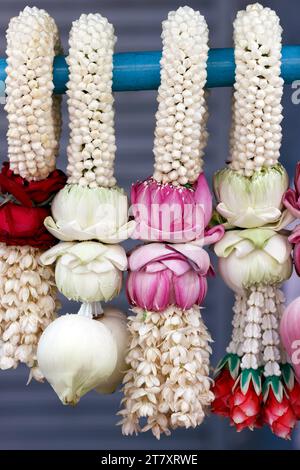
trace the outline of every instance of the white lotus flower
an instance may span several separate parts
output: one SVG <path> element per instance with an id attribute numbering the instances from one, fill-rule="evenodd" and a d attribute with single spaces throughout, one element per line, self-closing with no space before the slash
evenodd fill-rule
<path id="1" fill-rule="evenodd" d="M 51 205 L 52 216 L 45 219 L 44 223 L 49 232 L 58 239 L 64 241 L 77 241 L 97 240 L 104 243 L 118 243 L 130 237 L 134 230 L 135 226 L 135 221 L 128 221 L 128 200 L 126 194 L 119 187 L 109 188 L 100 187 L 98 188 L 91 188 L 74 184 L 67 184 L 55 197 Z"/>
<path id="2" fill-rule="evenodd" d="M 38 364 L 43 374 L 59 397 L 63 404 L 76 404 L 84 394 L 103 383 L 108 384 L 109 378 L 114 371 L 118 360 L 118 346 L 111 329 L 102 322 L 79 314 L 63 315 L 50 324 L 43 333 L 38 344 L 37 355 Z"/>
<path id="3" fill-rule="evenodd" d="M 230 288 L 237 292 L 256 284 L 266 284 L 270 285 L 282 282 L 290 277 L 292 270 L 292 265 L 291 254 L 292 246 L 288 241 L 287 236 L 266 228 L 256 228 L 258 229 L 237 230 L 227 231 L 224 236 L 214 247 L 216 253 L 219 258 L 219 269 L 222 276 L 225 281 Z"/>
<path id="4" fill-rule="evenodd" d="M 119 293 L 122 285 L 122 271 L 127 270 L 127 260 L 124 248 L 118 245 L 105 245 L 98 242 L 62 242 L 43 253 L 40 259 L 43 264 L 48 265 L 56 262 L 55 273 L 56 284 L 59 290 L 69 299 L 84 302 L 106 301 L 110 300 Z"/>
<path id="5" fill-rule="evenodd" d="M 251 228 L 258 227 L 280 221 L 282 214 L 282 199 L 283 195 L 287 189 L 289 184 L 287 172 L 282 165 L 278 164 L 269 168 L 264 168 L 260 171 L 254 173 L 251 177 L 247 177 L 238 173 L 230 168 L 226 168 L 216 173 L 214 179 L 214 190 L 218 201 L 217 210 L 228 222 L 230 225 L 243 228 Z M 292 220 L 291 216 L 286 224 Z"/>
<path id="6" fill-rule="evenodd" d="M 117 347 L 117 362 L 114 370 L 110 377 L 106 381 L 102 381 L 95 390 L 99 393 L 110 393 L 114 392 L 122 381 L 124 375 L 128 367 L 125 361 L 129 344 L 129 332 L 127 328 L 127 319 L 125 314 L 117 309 L 108 307 L 104 311 L 99 320 L 110 329 L 116 341 Z"/>

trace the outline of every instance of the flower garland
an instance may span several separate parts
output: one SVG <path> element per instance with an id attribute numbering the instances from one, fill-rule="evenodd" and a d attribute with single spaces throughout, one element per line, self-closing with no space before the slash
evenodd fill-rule
<path id="1" fill-rule="evenodd" d="M 170 434 L 170 429 L 194 427 L 202 423 L 206 412 L 213 398 L 209 376 L 210 336 L 201 317 L 199 304 L 203 301 L 207 290 L 206 277 L 211 271 L 209 257 L 202 246 L 220 240 L 224 232 L 223 226 L 208 228 L 212 212 L 212 198 L 202 168 L 202 157 L 207 137 L 206 126 L 207 112 L 205 101 L 206 66 L 208 51 L 208 29 L 205 20 L 199 13 L 188 7 L 184 7 L 169 13 L 167 20 L 163 22 L 163 50 L 161 62 L 161 84 L 158 91 L 158 108 L 154 142 L 155 168 L 153 176 L 145 181 L 133 184 L 131 194 L 132 210 L 136 223 L 136 228 L 132 238 L 145 240 L 152 243 L 139 246 L 128 255 L 129 270 L 127 284 L 127 293 L 134 315 L 129 318 L 130 346 L 126 361 L 129 367 L 123 381 L 122 420 L 122 430 L 125 435 L 150 430 L 159 440 L 161 433 Z M 146 417 L 146 423 L 142 428 L 139 421 Z"/>
<path id="2" fill-rule="evenodd" d="M 105 393 L 113 392 L 121 380 L 125 370 L 124 356 L 127 345 L 126 317 L 123 313 L 109 309 L 103 311 L 100 302 L 110 300 L 119 293 L 122 285 L 122 274 L 127 268 L 126 250 L 117 244 L 130 236 L 135 227 L 135 221 L 128 221 L 128 202 L 124 191 L 117 186 L 114 175 L 115 143 L 112 85 L 113 49 L 116 40 L 112 24 L 99 14 L 83 15 L 72 26 L 69 39 L 70 48 L 67 62 L 69 67 L 68 98 L 68 107 L 70 118 L 70 139 L 68 147 L 68 183 L 54 198 L 51 208 L 52 216 L 45 218 L 45 225 L 51 234 L 62 241 L 43 254 L 41 260 L 46 266 L 55 264 L 55 279 L 58 289 L 69 299 L 83 302 L 78 314 L 72 314 L 58 319 L 45 330 L 38 347 L 38 360 L 40 368 L 64 404 L 76 404 L 82 395 L 94 388 Z"/>
<path id="3" fill-rule="evenodd" d="M 55 318 L 57 306 L 54 272 L 51 267 L 44 267 L 39 260 L 41 253 L 55 243 L 55 239 L 46 230 L 42 222 L 50 212 L 50 202 L 56 192 L 64 186 L 65 178 L 63 173 L 55 168 L 61 126 L 60 107 L 60 98 L 52 96 L 53 89 L 52 80 L 53 61 L 54 55 L 61 52 L 60 40 L 55 22 L 44 10 L 26 7 L 19 15 L 10 21 L 7 32 L 6 105 L 9 125 L 7 134 L 9 163 L 5 161 L 0 176 L 1 205 L 0 210 L 0 263 L 1 267 L 0 290 L 0 365 L 1 369 L 15 368 L 21 361 L 31 368 L 31 375 L 38 380 L 42 379 L 41 371 L 36 367 L 36 347 L 40 336 L 49 323 Z"/>
<path id="4" fill-rule="evenodd" d="M 288 178 L 285 170 L 278 162 L 281 139 L 281 98 L 283 90 L 283 81 L 280 75 L 281 53 L 281 28 L 275 12 L 256 3 L 239 12 L 234 23 L 236 78 L 233 102 L 233 119 L 231 135 L 231 159 L 227 168 L 218 172 L 214 180 L 215 193 L 218 201 L 217 210 L 226 221 L 225 226 L 227 230 L 223 239 L 215 245 L 215 251 L 218 256 L 221 275 L 227 284 L 236 293 L 232 338 L 226 355 L 217 367 L 214 391 L 215 399 L 212 405 L 213 412 L 230 418 L 230 422 L 239 431 L 245 428 L 252 429 L 267 424 L 276 435 L 288 439 L 297 419 L 294 399 L 296 387 L 293 370 L 286 360 L 279 337 L 279 325 L 284 299 L 280 284 L 289 278 L 292 270 L 291 248 L 286 231 L 282 230 L 293 218 L 283 207 L 282 198 L 288 186 Z"/>

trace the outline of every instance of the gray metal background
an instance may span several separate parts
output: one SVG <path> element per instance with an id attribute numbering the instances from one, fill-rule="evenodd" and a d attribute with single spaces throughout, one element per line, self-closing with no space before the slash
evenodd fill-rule
<path id="1" fill-rule="evenodd" d="M 244 449 L 291 448 L 296 446 L 297 433 L 290 444 L 272 436 L 268 429 L 237 434 L 223 419 L 212 416 L 200 427 L 194 430 L 173 432 L 171 437 L 156 441 L 149 433 L 131 438 L 122 437 L 115 414 L 118 409 L 121 393 L 110 396 L 100 396 L 92 392 L 82 399 L 76 408 L 63 407 L 48 384 L 32 383 L 26 387 L 27 370 L 20 366 L 16 371 L 0 372 L 0 449 Z M 168 11 L 185 4 L 185 0 L 37 0 L 31 4 L 46 9 L 55 19 L 60 29 L 65 51 L 71 22 L 79 17 L 81 13 L 99 12 L 113 21 L 118 39 L 116 51 L 152 50 L 160 48 L 161 21 L 166 18 Z M 117 93 L 116 98 L 116 129 L 118 149 L 116 164 L 119 184 L 128 190 L 132 181 L 152 174 L 152 148 L 156 102 L 156 92 L 149 91 L 136 93 Z M 230 89 L 214 89 L 211 93 L 209 107 L 210 111 L 209 130 L 211 136 L 206 154 L 206 173 L 210 179 L 214 171 L 223 166 L 227 155 L 228 128 L 230 121 Z M 220 279 L 216 278 L 210 282 L 204 317 L 215 340 L 213 364 L 222 356 L 229 337 L 231 317 L 232 295 Z M 237 10 L 245 7 L 249 2 L 241 0 L 187 0 L 188 4 L 205 15 L 210 29 L 210 47 L 226 47 L 232 44 L 232 22 Z M 287 166 L 291 174 L 298 157 L 300 106 L 291 105 L 291 87 L 286 87 L 284 101 L 284 137 L 282 151 L 282 163 Z M 284 43 L 289 44 L 299 43 L 299 24 L 300 2 L 296 0 L 274 0 L 261 2 L 276 9 L 280 16 L 284 30 Z M 27 5 L 25 0 L 0 0 L 0 54 L 5 55 L 5 31 L 9 20 Z M 64 126 L 58 166 L 64 168 L 66 163 L 65 150 L 68 134 L 66 107 L 64 102 Z M 6 120 L 4 110 L 1 108 L 0 133 L 2 160 L 6 159 Z M 290 290 L 292 296 L 299 294 L 300 280 L 294 280 Z M 127 304 L 123 294 L 114 304 L 126 310 Z M 62 312 L 75 311 L 75 307 L 65 302 Z"/>

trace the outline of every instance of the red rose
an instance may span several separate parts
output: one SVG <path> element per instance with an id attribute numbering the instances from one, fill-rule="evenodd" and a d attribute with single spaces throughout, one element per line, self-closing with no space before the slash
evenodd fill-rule
<path id="1" fill-rule="evenodd" d="M 56 243 L 56 239 L 47 231 L 44 225 L 44 220 L 50 213 L 50 205 L 48 202 L 53 195 L 63 187 L 66 181 L 66 176 L 59 170 L 54 171 L 45 179 L 41 181 L 33 181 L 29 182 L 18 175 L 15 175 L 9 168 L 8 163 L 5 163 L 0 174 L 0 189 L 3 197 L 12 195 L 16 202 L 9 200 L 0 205 L 0 241 L 8 245 L 14 245 L 21 246 L 26 245 L 46 249 Z M 45 203 L 44 207 L 41 203 Z"/>
<path id="2" fill-rule="evenodd" d="M 272 387 L 269 388 L 268 396 L 263 408 L 263 417 L 264 423 L 269 425 L 273 433 L 279 437 L 286 439 L 290 439 L 291 432 L 294 427 L 296 423 L 296 417 L 291 404 L 288 397 L 283 392 L 282 402 L 278 401 L 274 394 Z"/>
<path id="3" fill-rule="evenodd" d="M 262 395 L 257 395 L 251 380 L 246 394 L 243 393 L 239 385 L 235 388 L 229 400 L 230 412 L 231 424 L 236 426 L 237 431 L 240 431 L 247 427 L 253 430 L 254 427 L 260 427 L 261 423 L 260 420 L 260 416 L 262 400 Z"/>
<path id="4" fill-rule="evenodd" d="M 236 380 L 232 377 L 228 368 L 224 367 L 220 372 L 216 378 L 213 386 L 212 391 L 215 397 L 211 407 L 212 412 L 222 416 L 229 417 L 230 412 L 229 403 L 229 399 L 232 393 L 232 389 Z"/>
<path id="5" fill-rule="evenodd" d="M 10 170 L 8 162 L 4 162 L 0 176 L 0 190 L 2 194 L 12 194 L 18 202 L 25 206 L 31 207 L 36 204 L 40 204 L 48 200 L 53 195 L 63 188 L 66 182 L 66 175 L 60 170 L 55 170 L 49 174 L 49 175 L 46 179 L 38 181 L 28 181 L 19 175 L 14 174 L 12 170 Z"/>

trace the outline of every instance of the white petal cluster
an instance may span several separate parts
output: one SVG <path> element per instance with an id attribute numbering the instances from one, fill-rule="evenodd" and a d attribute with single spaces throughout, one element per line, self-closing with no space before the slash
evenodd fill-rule
<path id="1" fill-rule="evenodd" d="M 208 407 L 214 398 L 210 388 L 211 383 L 209 377 L 209 358 L 211 351 L 209 344 L 211 338 L 201 318 L 199 306 L 185 311 L 172 307 L 160 313 L 148 312 L 138 308 L 132 309 L 136 315 L 129 317 L 129 328 L 131 340 L 127 361 L 129 369 L 124 378 L 123 387 L 124 397 L 122 401 L 124 407 L 119 413 L 122 417 L 121 421 L 123 434 L 127 435 L 143 431 L 151 430 L 155 437 L 159 439 L 162 433 L 170 435 L 170 429 L 194 427 L 202 423 Z M 140 421 L 143 417 L 148 420 L 141 430 Z"/>
<path id="2" fill-rule="evenodd" d="M 231 137 L 231 168 L 247 176 L 251 176 L 253 172 L 265 167 L 273 166 L 278 161 L 282 134 L 281 130 L 282 112 L 281 100 L 283 91 L 283 80 L 280 76 L 281 56 L 281 35 L 282 31 L 278 17 L 275 12 L 256 3 L 248 6 L 246 10 L 239 12 L 234 23 L 235 63 L 236 61 L 236 82 L 234 86 L 233 115 Z"/>
<path id="3" fill-rule="evenodd" d="M 116 182 L 114 175 L 114 159 L 116 150 L 114 128 L 114 117 L 112 87 L 112 62 L 114 45 L 116 40 L 113 27 L 107 20 L 99 14 L 83 15 L 73 23 L 69 39 L 69 54 L 67 61 L 69 68 L 69 80 L 67 87 L 70 134 L 70 142 L 67 150 L 69 183 L 76 183 L 94 188 L 98 186 L 107 187 L 113 187 Z"/>
<path id="4" fill-rule="evenodd" d="M 237 354 L 238 356 L 242 356 L 243 354 L 244 330 L 245 320 L 247 308 L 247 300 L 246 296 L 243 292 L 242 294 L 235 294 L 235 303 L 233 309 L 234 314 L 232 322 L 233 328 L 231 338 L 229 345 L 226 350 L 227 353 Z"/>
<path id="5" fill-rule="evenodd" d="M 186 6 L 169 13 L 167 20 L 163 22 L 163 30 L 162 34 L 163 48 L 161 63 L 161 82 L 158 92 L 158 110 L 156 116 L 156 124 L 154 145 L 155 167 L 154 177 L 158 182 L 182 185 L 195 182 L 202 168 L 202 158 L 208 135 L 206 129 L 207 111 L 204 88 L 207 76 L 206 65 L 208 53 L 208 28 L 204 17 L 198 12 Z"/>
<path id="6" fill-rule="evenodd" d="M 54 279 L 54 272 L 52 268 L 43 266 L 38 261 L 41 253 L 39 249 L 26 246 L 20 247 L 14 247 L 0 244 L 0 296 L 1 300 L 0 311 L 0 369 L 16 368 L 19 362 L 24 363 L 29 367 L 33 368 L 31 372 L 36 379 L 41 380 L 42 376 L 36 367 L 36 350 L 39 339 L 43 331 L 56 317 L 57 302 L 56 297 L 57 292 Z"/>
<path id="7" fill-rule="evenodd" d="M 279 288 L 273 287 L 268 287 L 264 294 L 264 308 L 262 322 L 262 328 L 263 334 L 262 339 L 264 371 L 264 376 L 280 376 L 281 372 L 279 362 L 281 362 L 281 358 L 279 330 L 279 324 L 284 302 L 285 301 L 283 293 Z"/>
<path id="8" fill-rule="evenodd" d="M 256 370 L 261 364 L 261 335 L 262 337 L 261 328 L 262 314 L 264 306 L 264 295 L 267 290 L 265 287 L 259 285 L 251 287 L 246 293 L 247 299 L 247 309 L 245 317 L 244 331 L 243 334 L 244 338 L 243 343 L 243 355 L 241 363 L 241 369 L 247 369 L 251 368 Z"/>
<path id="9" fill-rule="evenodd" d="M 44 10 L 26 7 L 17 17 L 11 19 L 7 32 L 7 45 L 6 92 L 7 96 L 5 108 L 8 114 L 9 125 L 7 134 L 8 140 L 8 155 L 10 162 L 10 168 L 16 173 L 29 180 L 40 180 L 46 178 L 50 172 L 54 169 L 61 126 L 60 107 L 61 98 L 52 97 L 53 89 L 52 77 L 54 56 L 61 52 L 58 30 L 54 21 Z"/>

